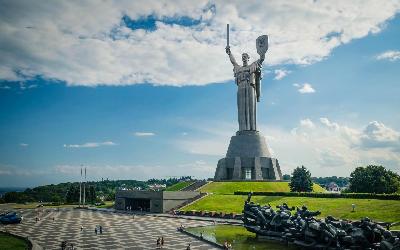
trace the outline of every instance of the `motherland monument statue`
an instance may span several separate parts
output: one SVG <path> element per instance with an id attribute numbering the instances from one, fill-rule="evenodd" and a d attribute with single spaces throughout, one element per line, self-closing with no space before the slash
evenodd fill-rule
<path id="1" fill-rule="evenodd" d="M 268 35 L 259 36 L 256 40 L 256 48 L 260 58 L 252 63 L 248 64 L 250 58 L 247 53 L 242 53 L 242 59 L 243 65 L 241 66 L 237 63 L 230 49 L 229 42 L 229 24 L 227 24 L 227 45 L 225 49 L 233 66 L 235 82 L 238 87 L 237 94 L 237 101 L 239 129 L 234 137 L 232 136 L 226 157 L 219 160 L 214 179 L 217 180 L 281 180 L 282 176 L 277 159 L 271 157 L 265 139 L 257 129 L 257 104 L 260 100 L 261 94 L 262 64 L 265 58 L 265 55 L 268 49 Z"/>

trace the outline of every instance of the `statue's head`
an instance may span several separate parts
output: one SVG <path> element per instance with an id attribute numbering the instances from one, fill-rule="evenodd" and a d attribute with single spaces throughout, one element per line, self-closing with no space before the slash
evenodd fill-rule
<path id="1" fill-rule="evenodd" d="M 247 53 L 243 53 L 242 56 L 242 61 L 244 66 L 248 65 L 248 60 L 249 62 L 250 57 Z"/>

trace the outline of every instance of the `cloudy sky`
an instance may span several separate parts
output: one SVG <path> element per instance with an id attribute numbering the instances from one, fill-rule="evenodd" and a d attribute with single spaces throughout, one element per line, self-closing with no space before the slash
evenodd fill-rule
<path id="1" fill-rule="evenodd" d="M 56 1 L 0 0 L 0 186 L 29 186 L 78 180 L 80 165 L 87 166 L 89 179 L 142 179 L 189 175 L 201 178 L 213 177 L 217 161 L 225 155 L 230 138 L 237 129 L 236 90 L 231 66 L 224 49 L 226 45 L 226 23 L 230 24 L 230 43 L 233 54 L 239 59 L 242 52 L 249 52 L 252 61 L 257 59 L 255 40 L 261 34 L 269 34 L 269 47 L 263 69 L 262 98 L 258 108 L 259 126 L 274 157 L 279 159 L 283 173 L 291 173 L 296 166 L 303 165 L 310 169 L 313 176 L 348 176 L 355 167 L 370 164 L 380 164 L 399 173 L 400 159 L 400 1 L 367 0 L 359 1 L 197 1 Z"/>

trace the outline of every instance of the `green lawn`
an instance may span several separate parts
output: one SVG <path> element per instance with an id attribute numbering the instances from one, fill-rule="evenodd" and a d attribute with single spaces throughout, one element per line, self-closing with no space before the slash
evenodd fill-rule
<path id="1" fill-rule="evenodd" d="M 177 183 L 165 189 L 167 190 L 164 191 L 178 191 L 188 186 L 194 182 L 195 181 L 183 181 L 178 183 Z"/>
<path id="2" fill-rule="evenodd" d="M 104 203 L 106 204 L 102 205 L 96 206 L 96 208 L 113 208 L 114 206 L 114 201 L 105 201 Z"/>
<path id="3" fill-rule="evenodd" d="M 235 191 L 256 191 L 263 192 L 261 191 L 268 192 L 290 192 L 289 183 L 287 182 L 212 182 L 205 186 L 199 191 L 206 192 L 216 194 L 234 194 Z M 317 184 L 314 184 L 313 189 L 314 192 L 326 192 L 323 188 Z"/>
<path id="4" fill-rule="evenodd" d="M 390 200 L 363 199 L 327 198 L 292 197 L 270 196 L 255 196 L 251 198 L 253 202 L 258 203 L 262 205 L 270 203 L 274 207 L 279 204 L 286 203 L 290 206 L 300 206 L 305 205 L 312 211 L 318 210 L 322 212 L 321 217 L 325 217 L 329 215 L 339 218 L 357 220 L 363 217 L 369 217 L 374 220 L 388 222 L 400 222 L 400 201 Z M 210 195 L 182 209 L 183 210 L 187 211 L 194 210 L 213 211 L 231 213 L 241 213 L 247 196 L 231 195 Z M 351 204 L 356 204 L 356 212 L 351 212 L 352 208 Z"/>
<path id="5" fill-rule="evenodd" d="M 23 250 L 28 249 L 28 244 L 23 240 L 0 232 L 0 249 L 3 250 L 9 249 L 10 250 Z"/>
<path id="6" fill-rule="evenodd" d="M 39 207 L 37 206 L 44 203 L 33 202 L 31 203 L 21 204 L 13 203 L 15 204 L 10 204 L 13 209 L 31 209 Z M 77 207 L 77 205 L 71 204 L 52 205 L 51 205 L 50 204 L 48 205 L 43 206 L 43 208 L 70 208 Z"/>

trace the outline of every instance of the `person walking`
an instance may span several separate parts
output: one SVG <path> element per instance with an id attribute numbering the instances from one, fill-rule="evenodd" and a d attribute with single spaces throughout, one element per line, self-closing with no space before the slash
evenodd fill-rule
<path id="1" fill-rule="evenodd" d="M 228 242 L 225 240 L 223 247 L 223 249 L 228 249 Z"/>
<path id="2" fill-rule="evenodd" d="M 102 226 L 100 224 L 99 229 L 100 234 L 102 234 L 103 230 Z"/>
<path id="3" fill-rule="evenodd" d="M 97 236 L 97 227 L 95 227 L 95 233 Z"/>
<path id="4" fill-rule="evenodd" d="M 186 249 L 187 250 L 191 250 L 191 244 L 189 243 Z"/>
<path id="5" fill-rule="evenodd" d="M 165 238 L 161 237 L 161 248 L 163 248 L 164 244 L 164 239 Z"/>
<path id="6" fill-rule="evenodd" d="M 158 237 L 156 243 L 156 248 L 159 249 L 160 247 L 161 240 L 160 237 Z"/>

